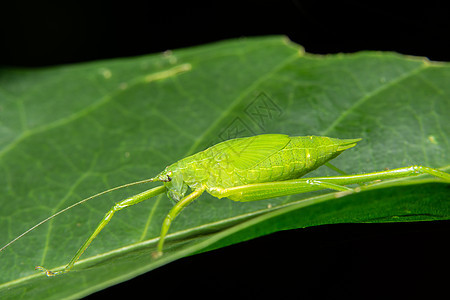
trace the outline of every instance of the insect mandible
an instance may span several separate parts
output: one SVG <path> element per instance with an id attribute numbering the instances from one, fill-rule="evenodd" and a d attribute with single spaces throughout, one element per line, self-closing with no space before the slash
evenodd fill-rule
<path id="1" fill-rule="evenodd" d="M 108 192 L 135 184 L 159 181 L 162 185 L 130 197 L 115 204 L 107 213 L 95 230 L 62 271 L 52 271 L 41 266 L 35 268 L 44 272 L 48 276 L 52 276 L 70 271 L 83 253 L 117 211 L 136 204 L 165 192 L 175 204 L 164 219 L 162 226 L 155 257 L 162 256 L 164 241 L 172 222 L 182 209 L 199 197 L 205 191 L 219 199 L 225 197 L 234 201 L 247 202 L 325 189 L 329 189 L 351 193 L 357 192 L 359 188 L 352 188 L 345 185 L 357 184 L 391 178 L 398 178 L 427 173 L 450 183 L 450 174 L 425 166 L 413 166 L 370 173 L 329 177 L 300 178 L 304 175 L 325 164 L 346 150 L 355 146 L 360 139 L 343 139 L 315 136 L 303 136 L 292 137 L 281 134 L 265 134 L 251 137 L 234 139 L 222 142 L 196 154 L 192 155 L 166 167 L 162 172 L 152 178 L 120 186 L 97 194 L 81 201 L 53 215 L 34 226 L 1 248 L 1 251 L 32 230 L 61 213 L 76 205 Z"/>

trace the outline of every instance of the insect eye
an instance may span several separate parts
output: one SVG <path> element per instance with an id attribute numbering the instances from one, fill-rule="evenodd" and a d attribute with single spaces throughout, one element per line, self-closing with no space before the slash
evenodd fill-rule
<path id="1" fill-rule="evenodd" d="M 167 182 L 170 182 L 172 180 L 170 176 L 168 174 L 167 177 L 167 179 L 168 177 Z"/>

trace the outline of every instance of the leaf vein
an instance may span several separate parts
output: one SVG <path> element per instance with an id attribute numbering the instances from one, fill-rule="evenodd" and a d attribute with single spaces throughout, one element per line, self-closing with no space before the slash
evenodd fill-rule
<path id="1" fill-rule="evenodd" d="M 416 68 L 400 76 L 384 85 L 382 85 L 378 88 L 375 89 L 359 99 L 351 106 L 342 112 L 339 117 L 334 120 L 326 129 L 321 131 L 320 135 L 327 135 L 333 130 L 352 112 L 357 108 L 384 91 L 398 84 L 403 81 L 408 79 L 418 74 L 425 69 L 430 66 L 424 63 L 417 68 Z"/>

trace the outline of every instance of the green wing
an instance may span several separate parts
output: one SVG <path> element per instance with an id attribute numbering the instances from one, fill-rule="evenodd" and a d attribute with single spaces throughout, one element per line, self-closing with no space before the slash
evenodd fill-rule
<path id="1" fill-rule="evenodd" d="M 237 169 L 245 170 L 250 168 L 261 162 L 271 155 L 284 148 L 290 141 L 290 136 L 279 134 L 266 134 L 246 138 L 242 138 L 225 141 L 210 148 L 211 153 L 218 164 L 224 167 L 232 165 Z"/>

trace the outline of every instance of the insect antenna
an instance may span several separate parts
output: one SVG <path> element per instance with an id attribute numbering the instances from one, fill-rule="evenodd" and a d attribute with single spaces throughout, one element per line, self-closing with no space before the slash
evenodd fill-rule
<path id="1" fill-rule="evenodd" d="M 120 186 L 117 186 L 107 190 L 101 192 L 86 198 L 61 210 L 41 221 L 24 232 L 0 248 L 0 252 L 2 251 L 21 238 L 41 225 L 45 223 L 59 215 L 75 207 L 92 199 L 108 193 L 113 191 L 131 186 L 151 182 L 159 180 L 156 176 L 152 178 L 143 180 L 125 184 Z"/>

